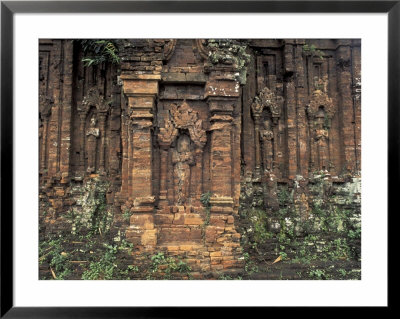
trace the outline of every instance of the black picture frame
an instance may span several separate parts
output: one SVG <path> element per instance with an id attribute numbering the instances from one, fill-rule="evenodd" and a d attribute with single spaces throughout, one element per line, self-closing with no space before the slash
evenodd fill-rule
<path id="1" fill-rule="evenodd" d="M 388 130 L 388 160 L 388 172 L 381 172 L 388 175 L 388 196 L 389 212 L 399 211 L 395 184 L 399 179 L 399 162 L 400 127 L 398 123 L 399 118 L 400 91 L 400 1 L 279 1 L 274 1 L 87 1 L 1 1 L 1 190 L 1 309 L 0 318 L 93 318 L 174 317 L 188 316 L 187 308 L 136 308 L 90 307 L 86 308 L 76 307 L 61 308 L 39 307 L 27 308 L 14 306 L 13 297 L 13 153 L 13 21 L 14 13 L 124 13 L 128 12 L 149 13 L 173 13 L 208 12 L 218 13 L 227 12 L 231 13 L 240 12 L 253 13 L 257 12 L 284 13 L 388 13 L 388 67 Z M 213 315 L 223 315 L 224 309 L 212 309 Z M 198 310 L 197 315 L 209 313 L 209 309 Z M 239 314 L 246 309 L 241 310 L 235 314 Z M 390 309 L 390 297 L 388 303 Z"/>

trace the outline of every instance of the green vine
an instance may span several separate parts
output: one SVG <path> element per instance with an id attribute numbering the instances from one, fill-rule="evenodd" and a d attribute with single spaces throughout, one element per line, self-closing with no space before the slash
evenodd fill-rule
<path id="1" fill-rule="evenodd" d="M 324 53 L 320 50 L 316 49 L 316 46 L 313 44 L 310 45 L 306 44 L 304 45 L 303 46 L 303 52 L 311 54 L 313 56 L 318 56 L 321 60 L 324 59 Z"/>
<path id="2" fill-rule="evenodd" d="M 225 64 L 237 66 L 236 67 L 238 71 L 237 80 L 243 85 L 246 81 L 247 65 L 250 61 L 251 57 L 246 51 L 247 45 L 240 43 L 236 40 L 228 39 L 210 39 L 206 41 L 206 45 L 209 50 L 209 59 L 212 64 L 216 64 L 220 63 Z"/>
<path id="3" fill-rule="evenodd" d="M 113 64 L 120 64 L 120 58 L 118 55 L 118 51 L 117 46 L 114 40 L 89 39 L 91 40 L 78 40 L 81 46 L 85 56 L 81 61 L 84 62 L 84 66 L 87 67 L 100 64 L 105 62 L 109 62 Z"/>

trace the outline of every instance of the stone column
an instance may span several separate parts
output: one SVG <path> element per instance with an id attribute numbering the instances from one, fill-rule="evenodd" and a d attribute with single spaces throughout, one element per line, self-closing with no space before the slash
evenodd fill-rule
<path id="1" fill-rule="evenodd" d="M 62 112 L 60 113 L 61 117 L 59 158 L 60 162 L 59 166 L 61 175 L 61 183 L 67 184 L 69 182 L 71 149 L 71 131 L 72 109 L 73 81 L 73 43 L 69 40 L 63 40 L 63 68 L 61 72 L 63 77 L 62 83 L 62 87 L 60 94 L 62 97 Z"/>
<path id="2" fill-rule="evenodd" d="M 284 84 L 284 90 L 286 98 L 285 101 L 286 107 L 287 141 L 287 160 L 286 160 L 288 167 L 288 178 L 293 180 L 296 175 L 297 171 L 297 145 L 298 141 L 297 136 L 297 128 L 296 105 L 295 89 L 294 76 L 294 60 L 293 49 L 295 41 L 293 40 L 285 40 L 284 53 L 284 69 L 285 75 L 287 79 Z"/>
<path id="3" fill-rule="evenodd" d="M 164 118 L 164 126 L 159 128 L 158 137 L 158 142 L 160 146 L 160 173 L 159 177 L 160 181 L 159 200 L 160 206 L 168 206 L 170 197 L 168 195 L 168 180 L 170 180 L 170 174 L 168 171 L 169 155 L 169 151 L 171 144 L 175 139 L 179 131 L 173 125 L 169 116 Z"/>
<path id="4" fill-rule="evenodd" d="M 46 168 L 46 162 L 47 142 L 47 133 L 49 118 L 46 116 L 44 116 L 43 121 L 42 143 L 41 149 L 40 160 L 40 169 L 42 173 Z"/>
<path id="5" fill-rule="evenodd" d="M 212 196 L 210 200 L 212 213 L 233 213 L 233 184 L 234 160 L 232 157 L 233 151 L 232 142 L 239 143 L 241 141 L 232 141 L 233 111 L 239 97 L 239 88 L 240 86 L 233 73 L 216 71 L 210 74 L 209 81 L 206 86 L 206 95 L 211 115 L 210 121 L 211 125 L 210 129 L 211 133 L 210 167 L 211 175 L 211 188 Z"/>
<path id="6" fill-rule="evenodd" d="M 260 132 L 261 114 L 253 112 L 253 114 L 255 126 L 255 169 L 253 179 L 254 177 L 254 181 L 260 181 L 261 177 L 261 166 L 260 137 Z"/>
<path id="7" fill-rule="evenodd" d="M 279 117 L 272 116 L 272 121 L 273 141 L 273 157 L 272 170 L 276 176 L 277 175 L 279 171 L 277 154 L 278 150 L 279 129 Z"/>
<path id="8" fill-rule="evenodd" d="M 98 114 L 99 119 L 100 135 L 99 157 L 99 172 L 102 174 L 106 173 L 105 172 L 105 125 L 107 114 L 108 113 L 99 111 Z"/>
<path id="9" fill-rule="evenodd" d="M 158 81 L 161 77 L 158 75 L 146 75 L 122 74 L 120 78 L 123 82 L 123 90 L 128 100 L 128 108 L 127 113 L 130 118 L 129 128 L 130 132 L 129 137 L 133 147 L 130 169 L 128 173 L 132 186 L 129 200 L 132 214 L 130 220 L 130 226 L 126 233 L 127 239 L 136 244 L 140 244 L 146 249 L 152 250 L 155 246 L 157 242 L 157 231 L 154 226 L 154 219 L 153 215 L 154 211 L 155 197 L 153 193 L 152 181 L 153 177 L 152 166 L 153 153 L 152 138 L 152 131 L 155 103 L 155 99 L 158 93 Z"/>
<path id="10" fill-rule="evenodd" d="M 82 172 L 86 171 L 85 170 L 85 128 L 86 112 L 81 111 L 80 113 L 79 111 L 80 125 L 80 151 L 79 162 L 81 169 Z"/>
<path id="11" fill-rule="evenodd" d="M 306 98 L 307 98 L 305 83 L 306 78 L 306 74 L 304 66 L 305 65 L 303 55 L 303 45 L 305 44 L 305 40 L 296 40 L 296 45 L 294 49 L 295 69 L 296 97 L 296 114 L 297 118 L 298 152 L 298 164 L 299 170 L 298 174 L 302 175 L 304 178 L 308 178 L 309 164 L 309 158 L 308 154 L 309 150 L 308 133 L 308 124 L 306 110 L 305 106 L 307 102 Z"/>
<path id="12" fill-rule="evenodd" d="M 351 57 L 351 40 L 338 40 L 338 46 L 336 55 L 338 68 L 338 77 L 339 105 L 341 107 L 342 125 L 342 133 L 344 149 L 344 159 L 345 157 L 344 170 L 348 173 L 355 171 L 356 151 L 354 135 L 354 115 L 352 93 Z"/>
<path id="13" fill-rule="evenodd" d="M 195 152 L 195 165 L 192 169 L 193 174 L 192 179 L 197 181 L 195 185 L 193 190 L 191 190 L 192 194 L 191 198 L 191 202 L 193 206 L 200 206 L 200 203 L 201 204 L 199 200 L 203 192 L 203 165 L 202 161 L 203 157 L 203 153 L 202 148 L 196 147 Z"/>
<path id="14" fill-rule="evenodd" d="M 210 129 L 212 133 L 211 140 L 211 188 L 212 196 L 210 200 L 211 206 L 212 204 L 211 212 L 220 213 L 232 213 L 233 209 L 232 182 L 232 143 L 231 139 L 232 129 L 232 121 L 233 119 L 231 115 L 214 115 L 212 118 L 212 123 Z"/>
<path id="15" fill-rule="evenodd" d="M 159 202 L 160 206 L 164 206 L 168 205 L 167 194 L 167 185 L 168 175 L 167 177 L 168 171 L 168 161 L 169 149 L 169 145 L 165 145 L 160 144 L 161 159 L 160 168 L 160 187 Z"/>

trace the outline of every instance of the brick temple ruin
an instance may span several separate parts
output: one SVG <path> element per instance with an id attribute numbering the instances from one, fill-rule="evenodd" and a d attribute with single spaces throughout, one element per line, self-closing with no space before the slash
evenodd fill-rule
<path id="1" fill-rule="evenodd" d="M 40 209 L 48 212 L 42 223 L 47 232 L 56 233 L 71 227 L 64 217 L 72 210 L 82 223 L 90 223 L 84 216 L 90 202 L 94 202 L 90 191 L 97 187 L 103 187 L 105 206 L 109 208 L 113 234 L 117 240 L 124 238 L 135 245 L 132 259 L 140 262 L 144 252 L 163 252 L 183 258 L 196 270 L 219 270 L 239 268 L 243 266 L 237 220 L 243 184 L 262 185 L 265 207 L 272 210 L 278 206 L 277 189 L 281 184 L 296 188 L 294 199 L 302 218 L 308 218 L 308 184 L 319 171 L 331 182 L 339 184 L 360 177 L 361 159 L 361 45 L 360 40 L 257 39 L 253 40 L 146 39 L 116 40 L 120 64 L 106 62 L 89 66 L 84 65 L 85 52 L 77 41 L 41 39 L 39 43 L 39 138 Z"/>

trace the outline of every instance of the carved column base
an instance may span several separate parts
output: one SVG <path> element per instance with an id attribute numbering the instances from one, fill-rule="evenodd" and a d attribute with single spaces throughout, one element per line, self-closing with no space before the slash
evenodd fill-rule
<path id="1" fill-rule="evenodd" d="M 131 226 L 127 229 L 126 234 L 126 239 L 130 242 L 139 247 L 136 247 L 143 250 L 153 250 L 157 244 L 157 230 L 154 225 L 154 214 L 133 214 L 130 219 Z"/>
<path id="2" fill-rule="evenodd" d="M 159 201 L 158 206 L 163 207 L 164 207 L 168 206 L 169 202 L 168 201 L 167 195 L 167 191 L 160 191 L 159 197 Z"/>
<path id="3" fill-rule="evenodd" d="M 131 208 L 131 212 L 134 213 L 154 213 L 154 206 L 155 200 L 154 196 L 149 196 L 147 197 L 138 197 L 133 200 L 133 207 Z"/>
<path id="4" fill-rule="evenodd" d="M 229 214 L 233 213 L 233 208 L 234 202 L 232 197 L 211 197 L 210 200 L 211 207 L 210 212 L 213 213 L 218 213 Z"/>
<path id="5" fill-rule="evenodd" d="M 141 250 L 149 251 L 153 251 L 157 243 L 157 230 L 154 224 L 154 205 L 155 199 L 153 195 L 148 197 L 138 197 L 133 200 L 133 207 L 129 210 L 133 213 L 130 218 L 130 225 L 126 232 L 126 239 L 133 244 L 138 246 L 137 248 Z"/>

